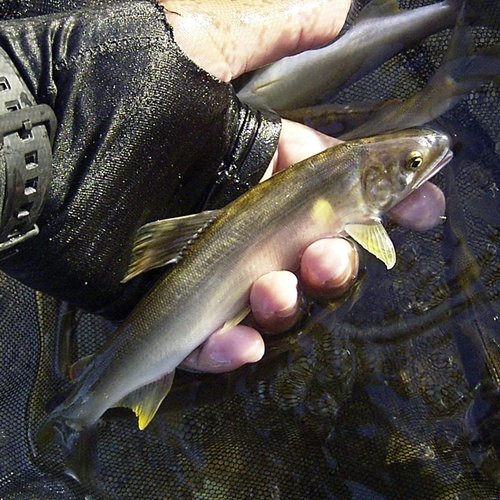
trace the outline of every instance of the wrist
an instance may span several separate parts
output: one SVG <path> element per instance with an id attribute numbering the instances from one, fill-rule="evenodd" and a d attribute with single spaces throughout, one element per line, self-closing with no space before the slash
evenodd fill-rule
<path id="1" fill-rule="evenodd" d="M 266 172 L 276 152 L 281 132 L 281 118 L 273 112 L 254 109 L 241 102 L 234 96 L 231 105 L 232 111 L 227 115 L 233 117 L 233 122 L 228 125 L 227 136 L 233 138 L 223 162 L 216 174 L 214 182 L 203 208 L 219 208 L 224 206 L 235 199 L 253 186 L 259 183 Z"/>

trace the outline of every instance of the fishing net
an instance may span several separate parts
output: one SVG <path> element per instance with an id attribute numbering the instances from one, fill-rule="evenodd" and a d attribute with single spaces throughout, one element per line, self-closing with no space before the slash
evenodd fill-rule
<path id="1" fill-rule="evenodd" d="M 377 261 L 366 255 L 358 284 L 338 303 L 311 304 L 308 320 L 287 334 L 269 339 L 265 360 L 227 375 L 204 375 L 179 372 L 172 392 L 149 427 L 140 433 L 134 416 L 129 411 L 109 411 L 101 421 L 98 441 L 99 481 L 85 489 L 64 472 L 64 460 L 57 445 L 43 452 L 36 447 L 36 433 L 55 397 L 68 387 L 64 371 L 70 361 L 96 350 L 115 327 L 94 315 L 80 315 L 62 305 L 3 276 L 0 284 L 2 324 L 0 331 L 0 499 L 258 499 L 463 500 L 500 498 L 497 429 L 497 377 L 500 312 L 500 89 L 492 84 L 480 87 L 444 116 L 444 122 L 460 140 L 461 150 L 453 161 L 434 181 L 447 193 L 447 223 L 421 234 L 388 223 L 399 258 L 395 268 L 389 272 Z M 446 29 L 396 57 L 334 97 L 340 104 L 408 97 L 423 86 L 440 63 L 451 34 Z M 488 26 L 473 27 L 477 48 L 500 43 L 500 9 L 490 10 Z M 431 2 L 404 0 L 399 7 L 409 9 Z M 354 14 L 368 2 L 356 1 Z"/>

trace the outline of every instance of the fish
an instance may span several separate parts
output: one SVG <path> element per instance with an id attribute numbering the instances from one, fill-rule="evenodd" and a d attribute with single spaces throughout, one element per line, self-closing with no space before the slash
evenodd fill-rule
<path id="1" fill-rule="evenodd" d="M 337 137 L 341 134 L 354 129 L 369 121 L 371 117 L 381 108 L 388 105 L 392 101 L 385 101 L 375 100 L 347 104 L 331 103 L 327 103 L 284 111 L 280 111 L 280 116 L 285 119 L 301 123 L 329 135 Z"/>
<path id="2" fill-rule="evenodd" d="M 390 101 L 374 110 L 367 121 L 346 133 L 340 135 L 341 140 L 348 140 L 381 133 L 398 129 L 422 126 L 435 120 L 451 109 L 468 95 L 473 90 L 483 85 L 491 82 L 500 86 L 500 45 L 494 45 L 475 50 L 473 35 L 465 19 L 465 3 L 461 10 L 452 34 L 448 48 L 439 67 L 423 88 L 408 99 L 403 101 Z"/>
<path id="3" fill-rule="evenodd" d="M 489 83 L 500 85 L 500 45 L 494 45 L 476 50 L 472 33 L 465 14 L 466 2 L 461 9 L 446 52 L 440 65 L 424 87 L 406 100 L 396 99 L 345 104 L 332 103 L 305 107 L 281 112 L 282 117 L 303 123 L 344 140 L 348 140 L 382 133 L 392 130 L 423 126 L 438 119 L 469 95 L 471 91 Z"/>
<path id="4" fill-rule="evenodd" d="M 76 478 L 88 478 L 95 455 L 91 444 L 100 418 L 110 407 L 129 406 L 137 414 L 139 428 L 144 429 L 151 421 L 170 388 L 174 371 L 187 355 L 219 329 L 229 328 L 240 322 L 249 311 L 249 295 L 252 284 L 262 275 L 275 270 L 297 270 L 301 253 L 308 245 L 320 238 L 342 235 L 351 237 L 391 268 L 396 260 L 395 249 L 380 219 L 381 215 L 424 183 L 451 159 L 450 138 L 444 133 L 429 129 L 410 129 L 389 134 L 342 143 L 289 167 L 251 189 L 224 208 L 178 218 L 152 222 L 139 229 L 129 270 L 124 280 L 128 280 L 145 271 L 170 263 L 176 263 L 138 304 L 113 336 L 99 352 L 76 363 L 74 387 L 65 400 L 49 414 L 39 433 L 40 447 L 57 438 L 66 455 L 67 468 Z"/>
<path id="5" fill-rule="evenodd" d="M 396 0 L 373 0 L 360 13 L 353 26 L 345 34 L 329 45 L 284 58 L 256 71 L 249 81 L 238 92 L 238 98 L 249 105 L 278 112 L 317 104 L 324 93 L 336 91 L 353 83 L 369 73 L 401 51 L 437 32 L 455 25 L 461 6 L 461 0 L 447 0 L 434 4 L 410 10 L 400 10 Z"/>

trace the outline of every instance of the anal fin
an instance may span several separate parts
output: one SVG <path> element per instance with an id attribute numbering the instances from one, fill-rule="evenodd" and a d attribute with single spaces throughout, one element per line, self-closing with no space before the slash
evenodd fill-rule
<path id="1" fill-rule="evenodd" d="M 175 370 L 158 380 L 140 388 L 129 394 L 119 402 L 116 406 L 126 407 L 132 409 L 138 418 L 138 425 L 140 430 L 145 429 L 154 417 L 160 405 L 169 392 L 173 381 Z"/>

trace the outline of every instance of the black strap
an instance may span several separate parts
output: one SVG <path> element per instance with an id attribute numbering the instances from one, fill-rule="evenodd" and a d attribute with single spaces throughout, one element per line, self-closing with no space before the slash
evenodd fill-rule
<path id="1" fill-rule="evenodd" d="M 0 48 L 0 133 L 5 161 L 5 193 L 0 225 L 0 251 L 7 249 L 39 233 L 36 222 L 41 212 L 52 178 L 52 143 L 57 123 L 52 109 L 47 105 L 38 105 L 7 54 L 4 50 Z"/>

